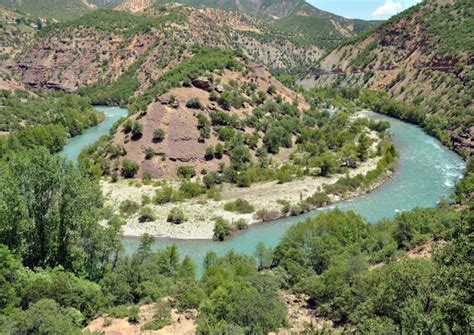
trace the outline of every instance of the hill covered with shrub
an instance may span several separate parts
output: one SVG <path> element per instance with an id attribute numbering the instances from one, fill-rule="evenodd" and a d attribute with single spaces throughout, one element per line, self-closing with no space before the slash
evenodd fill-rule
<path id="1" fill-rule="evenodd" d="M 404 117 L 403 113 L 395 111 L 389 113 L 407 120 L 421 124 L 430 132 L 442 140 L 444 144 L 456 149 L 460 153 L 468 155 L 474 151 L 474 129 L 473 88 L 474 72 L 472 61 L 474 50 L 474 10 L 470 0 L 446 1 L 436 0 L 423 2 L 392 18 L 380 26 L 349 41 L 334 49 L 318 62 L 316 66 L 301 83 L 305 87 L 352 86 L 388 92 L 389 96 L 412 106 L 418 115 L 417 120 Z"/>

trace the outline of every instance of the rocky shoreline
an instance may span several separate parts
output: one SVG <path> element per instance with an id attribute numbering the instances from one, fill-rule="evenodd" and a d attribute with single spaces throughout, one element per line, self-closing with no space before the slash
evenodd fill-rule
<path id="1" fill-rule="evenodd" d="M 221 191 L 221 200 L 217 201 L 198 197 L 182 202 L 159 205 L 148 205 L 156 215 L 156 219 L 151 222 L 140 223 L 138 219 L 138 214 L 133 215 L 126 219 L 126 223 L 123 227 L 124 236 L 131 237 L 139 237 L 146 233 L 158 238 L 166 238 L 192 240 L 208 240 L 213 238 L 214 217 L 222 217 L 230 222 L 242 219 L 248 221 L 248 226 L 292 216 L 291 212 L 283 212 L 280 200 L 286 201 L 292 204 L 297 204 L 303 199 L 317 192 L 321 192 L 326 185 L 332 185 L 345 176 L 353 177 L 359 174 L 365 175 L 376 168 L 380 157 L 369 159 L 369 160 L 346 175 L 335 175 L 329 178 L 319 177 L 306 177 L 281 184 L 275 181 L 257 184 L 247 188 L 238 188 L 232 185 L 225 185 Z M 102 186 L 106 199 L 106 204 L 111 207 L 116 213 L 122 200 L 129 199 L 139 203 L 143 196 L 152 198 L 158 188 L 153 185 L 144 185 L 138 182 L 139 186 L 133 185 L 128 181 L 120 181 L 116 183 L 101 181 Z M 331 201 L 324 206 L 331 205 L 369 193 L 387 181 L 393 174 L 391 170 L 387 170 L 378 178 L 376 183 L 367 188 L 360 188 L 356 191 L 347 193 L 343 196 L 328 194 Z M 255 212 L 250 214 L 241 214 L 227 211 L 223 208 L 226 203 L 238 199 L 245 199 L 255 208 Z M 181 208 L 184 212 L 187 220 L 179 225 L 167 222 L 167 216 L 170 210 L 176 207 Z M 264 209 L 269 215 L 263 219 L 257 217 L 256 213 Z M 315 210 L 319 206 L 314 206 L 308 210 Z"/>

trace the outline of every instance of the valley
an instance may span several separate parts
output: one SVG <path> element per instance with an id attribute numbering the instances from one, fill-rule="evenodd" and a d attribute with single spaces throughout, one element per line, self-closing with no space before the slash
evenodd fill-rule
<path id="1" fill-rule="evenodd" d="M 472 230 L 474 198 L 473 7 L 468 0 L 426 0 L 405 8 L 385 21 L 354 19 L 324 11 L 303 0 L 177 0 L 0 0 L 0 284 L 0 334 L 190 334 L 437 333 L 464 334 L 472 332 Z"/>

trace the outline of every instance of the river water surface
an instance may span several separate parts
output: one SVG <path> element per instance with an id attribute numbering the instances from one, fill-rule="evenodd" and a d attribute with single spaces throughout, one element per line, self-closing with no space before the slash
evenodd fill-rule
<path id="1" fill-rule="evenodd" d="M 398 212 L 408 210 L 417 207 L 435 207 L 441 197 L 448 197 L 452 191 L 455 183 L 463 174 L 465 165 L 463 160 L 456 154 L 442 146 L 439 141 L 425 133 L 421 128 L 392 118 L 372 113 L 367 113 L 370 118 L 388 120 L 391 124 L 391 130 L 394 142 L 400 155 L 398 167 L 393 177 L 384 184 L 369 194 L 313 211 L 297 217 L 291 217 L 252 226 L 248 229 L 237 234 L 230 240 L 222 242 L 217 242 L 205 240 L 176 240 L 161 238 L 156 241 L 154 248 L 161 248 L 174 243 L 178 246 L 181 256 L 188 255 L 200 266 L 203 258 L 208 251 L 214 251 L 221 256 L 231 249 L 246 254 L 252 254 L 260 240 L 268 246 L 275 246 L 288 228 L 298 221 L 317 215 L 321 211 L 332 209 L 337 207 L 344 210 L 353 209 L 364 216 L 371 222 L 375 222 L 383 218 L 393 218 Z M 76 160 L 81 150 L 87 146 L 92 144 L 101 136 L 106 134 L 115 121 L 128 114 L 126 110 L 118 107 L 96 107 L 106 114 L 106 120 L 97 126 L 89 129 L 82 134 L 71 139 L 62 152 L 68 158 Z M 138 238 L 125 238 L 122 242 L 127 253 L 133 252 L 138 246 Z"/>
<path id="2" fill-rule="evenodd" d="M 105 120 L 96 126 L 84 130 L 82 134 L 69 139 L 67 144 L 60 153 L 69 159 L 74 161 L 78 159 L 80 152 L 87 147 L 94 144 L 101 136 L 108 134 L 109 130 L 118 119 L 128 116 L 128 111 L 123 108 L 116 107 L 94 106 L 99 111 L 105 114 Z"/>

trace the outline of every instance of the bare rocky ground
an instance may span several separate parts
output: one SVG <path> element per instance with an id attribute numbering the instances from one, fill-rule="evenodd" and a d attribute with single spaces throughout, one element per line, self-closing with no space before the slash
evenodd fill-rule
<path id="1" fill-rule="evenodd" d="M 15 60 L 10 60 L 7 65 L 12 72 L 21 76 L 23 83 L 35 88 L 74 91 L 81 87 L 93 84 L 99 81 L 107 83 L 113 82 L 122 75 L 127 68 L 144 55 L 146 59 L 138 68 L 136 75 L 140 83 L 140 90 L 145 88 L 166 69 L 180 61 L 188 55 L 179 52 L 179 48 L 197 44 L 209 47 L 230 48 L 239 48 L 254 61 L 273 68 L 288 68 L 304 65 L 308 66 L 323 54 L 323 50 L 315 46 L 305 48 L 297 45 L 290 40 L 280 41 L 269 41 L 259 38 L 260 28 L 267 24 L 262 19 L 243 13 L 208 8 L 200 9 L 169 3 L 168 8 L 179 7 L 187 22 L 172 22 L 164 24 L 160 29 L 153 28 L 128 35 L 109 32 L 91 27 L 78 26 L 70 27 L 49 33 L 18 49 Z M 149 0 L 140 0 L 129 4 L 125 3 L 117 9 L 140 12 L 148 8 Z M 257 36 L 247 36 L 245 32 L 257 32 Z M 149 15 L 157 14 L 150 9 Z"/>
<path id="2" fill-rule="evenodd" d="M 319 177 L 307 177 L 281 184 L 276 181 L 258 184 L 248 188 L 238 188 L 233 185 L 225 185 L 221 191 L 222 200 L 218 201 L 207 199 L 203 196 L 183 202 L 160 205 L 148 205 L 156 215 L 156 220 L 152 222 L 140 223 L 137 214 L 127 219 L 123 231 L 126 236 L 140 236 L 147 233 L 157 237 L 167 237 L 181 239 L 213 239 L 214 218 L 220 216 L 232 222 L 241 219 L 247 220 L 251 225 L 262 221 L 253 214 L 241 214 L 225 211 L 224 207 L 225 203 L 239 199 L 245 199 L 255 208 L 255 212 L 265 210 L 274 214 L 273 219 L 283 216 L 278 200 L 286 200 L 294 204 L 322 189 L 324 185 L 332 184 L 345 175 L 336 175 L 329 178 Z M 129 199 L 140 203 L 143 195 L 152 198 L 159 187 L 139 184 L 130 185 L 129 181 L 123 180 L 116 183 L 105 181 L 101 183 L 106 199 L 106 204 L 118 213 L 119 206 L 122 201 Z M 178 225 L 167 222 L 168 213 L 175 207 L 181 208 L 184 212 L 187 219 L 184 223 Z M 379 158 L 372 158 L 357 168 L 350 171 L 349 176 L 354 176 L 358 174 L 365 174 L 375 168 Z M 362 190 L 355 194 L 348 194 L 343 198 L 330 195 L 331 200 L 335 202 L 354 197 L 371 190 Z M 176 181 L 169 184 L 177 188 L 179 183 Z"/>
<path id="3" fill-rule="evenodd" d="M 215 146 L 218 142 L 216 132 L 211 132 L 210 138 L 199 142 L 198 114 L 202 113 L 209 118 L 210 113 L 215 110 L 222 110 L 215 101 L 211 101 L 210 94 L 207 90 L 196 87 L 179 87 L 171 90 L 149 105 L 145 115 L 133 115 L 131 120 L 140 122 L 143 126 L 143 135 L 138 139 L 133 139 L 130 134 L 125 134 L 120 127 L 113 139 L 114 144 L 124 148 L 126 152 L 125 157 L 114 157 L 116 169 L 119 165 L 119 159 L 128 159 L 138 163 L 141 167 L 136 177 L 141 178 L 145 172 L 153 178 L 175 178 L 179 167 L 192 165 L 199 175 L 203 168 L 207 171 L 215 171 L 222 162 L 228 165 L 229 161 L 226 154 L 220 159 L 205 160 L 206 148 L 211 145 Z M 226 71 L 210 74 L 215 85 L 226 86 L 232 81 L 237 82 L 241 86 L 253 82 L 259 90 L 266 92 L 269 86 L 273 85 L 283 100 L 291 103 L 298 98 L 300 109 L 305 109 L 309 107 L 302 97 L 279 82 L 263 67 L 254 63 L 249 63 L 254 72 L 244 73 L 240 71 Z M 241 118 L 247 115 L 251 115 L 253 107 L 245 102 L 242 108 L 230 108 L 226 113 L 230 115 L 234 114 Z M 165 139 L 157 143 L 153 142 L 153 133 L 155 129 L 162 129 L 165 133 Z M 188 108 L 185 104 L 191 99 L 198 99 L 203 107 L 198 109 Z M 147 148 L 151 148 L 155 154 L 152 159 L 145 159 Z M 207 83 L 210 76 L 206 76 L 201 79 Z M 277 155 L 272 157 L 278 161 L 283 157 Z M 252 129 L 245 129 L 247 133 Z M 174 101 L 170 103 L 171 96 Z"/>
<path id="4" fill-rule="evenodd" d="M 153 304 L 141 305 L 139 315 L 141 320 L 137 323 L 131 323 L 125 318 L 118 318 L 102 316 L 91 321 L 83 331 L 95 332 L 107 335 L 161 335 L 170 334 L 191 335 L 196 333 L 196 328 L 195 319 L 197 315 L 197 310 L 189 310 L 181 312 L 176 309 L 171 309 L 171 315 L 172 323 L 158 330 L 150 330 L 142 331 L 141 328 L 145 323 L 152 320 L 155 312 L 155 308 Z"/>

